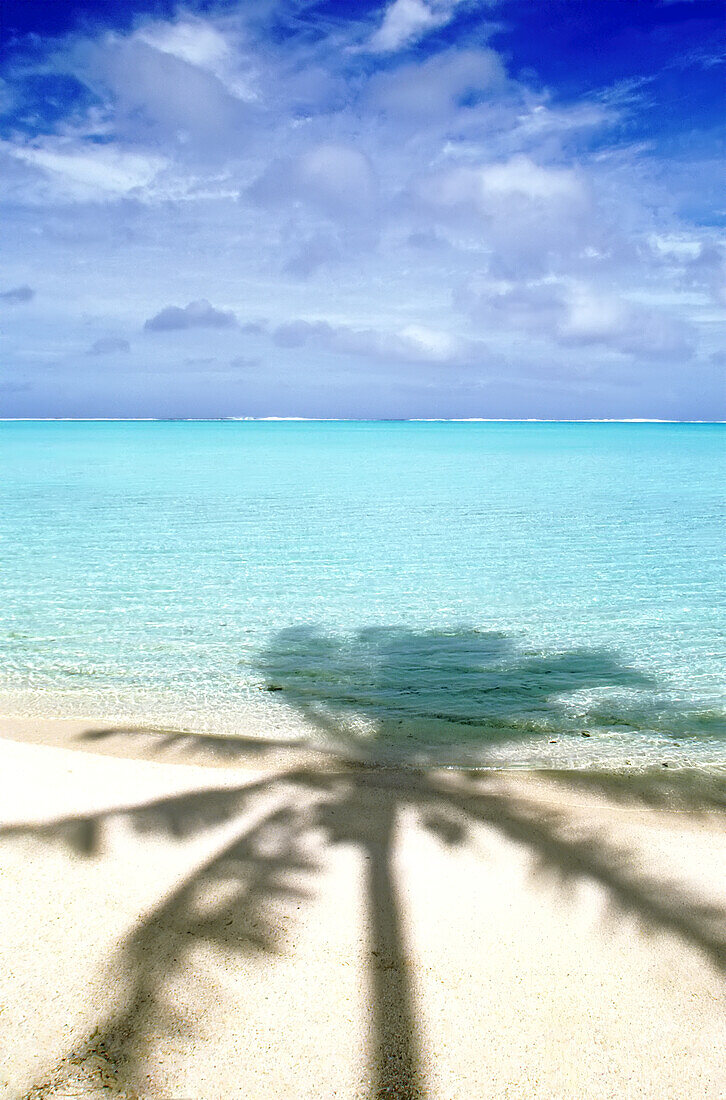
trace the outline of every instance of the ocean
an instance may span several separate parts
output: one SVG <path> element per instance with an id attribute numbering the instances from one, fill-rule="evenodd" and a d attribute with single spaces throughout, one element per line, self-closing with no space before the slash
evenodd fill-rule
<path id="1" fill-rule="evenodd" d="M 722 514 L 724 426 L 712 424 L 630 423 L 187 421 L 25 422 L 0 423 L 0 638 L 0 714 L 83 719 L 173 730 L 311 741 L 367 758 L 457 766 L 564 767 L 726 763 Z"/>

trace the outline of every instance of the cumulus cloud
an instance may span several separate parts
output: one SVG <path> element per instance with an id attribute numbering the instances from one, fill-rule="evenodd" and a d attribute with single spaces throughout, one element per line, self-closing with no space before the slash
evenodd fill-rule
<path id="1" fill-rule="evenodd" d="M 539 165 L 527 156 L 520 154 L 505 162 L 484 164 L 476 167 L 460 166 L 437 174 L 423 182 L 421 189 L 426 199 L 434 205 L 442 207 L 469 207 L 481 214 L 488 215 L 495 211 L 497 202 L 511 198 L 542 207 L 583 201 L 584 185 L 574 169 Z"/>
<path id="2" fill-rule="evenodd" d="M 34 289 L 27 285 L 21 285 L 0 293 L 0 300 L 12 304 L 18 304 L 27 302 L 33 299 L 35 295 Z"/>
<path id="3" fill-rule="evenodd" d="M 249 193 L 257 201 L 263 204 L 284 204 L 288 202 L 302 202 L 331 217 L 357 217 L 370 213 L 377 199 L 378 184 L 371 162 L 365 154 L 351 145 L 325 142 L 313 146 L 294 158 L 281 158 L 273 161 L 252 186 Z"/>
<path id="4" fill-rule="evenodd" d="M 297 155 L 274 158 L 248 189 L 244 197 L 267 211 L 274 232 L 280 243 L 279 270 L 297 279 L 305 279 L 325 266 L 349 263 L 353 257 L 370 251 L 377 244 L 380 228 L 381 205 L 378 176 L 368 155 L 351 145 L 335 142 L 313 143 Z"/>
<path id="5" fill-rule="evenodd" d="M 694 350 L 694 334 L 691 326 L 673 318 L 663 311 L 644 306 L 582 284 L 549 280 L 540 282 L 513 284 L 489 284 L 476 289 L 466 288 L 458 297 L 458 302 L 472 316 L 494 329 L 523 331 L 536 338 L 550 339 L 563 346 L 580 347 L 600 347 L 626 355 L 655 360 L 684 360 L 692 357 Z"/>
<path id="6" fill-rule="evenodd" d="M 230 134 L 243 110 L 216 77 L 199 69 L 180 58 L 154 49 L 141 42 L 121 43 L 113 53 L 104 58 L 104 76 L 115 96 L 120 109 L 133 120 L 137 119 L 146 126 L 150 137 L 154 134 L 176 135 L 183 145 L 191 137 L 208 149 L 215 138 Z"/>
<path id="7" fill-rule="evenodd" d="M 556 330 L 556 336 L 563 343 L 582 346 L 600 344 L 627 355 L 655 360 L 684 360 L 692 358 L 695 348 L 694 334 L 690 326 L 676 320 L 663 310 L 654 309 L 613 296 L 596 292 L 584 287 L 575 287 L 568 299 L 566 313 Z"/>
<path id="8" fill-rule="evenodd" d="M 602 232 L 587 183 L 577 168 L 540 164 L 521 153 L 505 161 L 452 167 L 423 178 L 416 185 L 417 199 L 435 222 L 451 225 L 488 252 L 488 263 L 491 274 L 504 279 L 518 279 L 556 272 L 576 261 L 588 246 L 596 252 Z"/>
<path id="9" fill-rule="evenodd" d="M 216 309 L 205 299 L 200 299 L 182 307 L 171 305 L 164 308 L 144 323 L 144 330 L 152 332 L 164 332 L 197 328 L 232 328 L 237 326 L 237 321 L 233 312 Z"/>
<path id="10" fill-rule="evenodd" d="M 97 340 L 93 343 L 89 349 L 88 354 L 95 356 L 110 354 L 119 352 L 125 353 L 130 351 L 130 343 L 125 339 L 117 337 L 104 337 Z"/>
<path id="11" fill-rule="evenodd" d="M 80 39 L 64 62 L 100 101 L 113 104 L 113 130 L 121 140 L 143 139 L 152 148 L 163 144 L 174 149 L 178 158 L 196 160 L 201 153 L 207 162 L 216 155 L 223 157 L 248 134 L 247 125 L 255 95 L 251 82 L 250 65 L 234 36 L 229 37 L 212 21 L 187 15 L 171 21 L 141 21 L 131 34 L 110 33 L 93 38 Z"/>

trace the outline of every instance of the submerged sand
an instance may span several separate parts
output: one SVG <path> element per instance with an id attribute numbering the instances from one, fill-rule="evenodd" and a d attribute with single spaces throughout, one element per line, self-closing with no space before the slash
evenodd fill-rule
<path id="1" fill-rule="evenodd" d="M 11 1098 L 125 1097 L 230 1100 L 385 1097 L 471 1098 L 720 1098 L 726 1095 L 726 780 L 723 775 L 669 770 L 630 774 L 487 772 L 461 773 L 362 767 L 304 749 L 93 726 L 86 722 L 7 721 L 0 726 L 0 1093 Z"/>

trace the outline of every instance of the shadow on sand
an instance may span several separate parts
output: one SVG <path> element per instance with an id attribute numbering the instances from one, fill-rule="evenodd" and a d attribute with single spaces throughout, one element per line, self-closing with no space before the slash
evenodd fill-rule
<path id="1" fill-rule="evenodd" d="M 602 650 L 526 655 L 502 635 L 366 631 L 344 641 L 315 631 L 285 631 L 267 648 L 260 670 L 268 687 L 320 731 L 327 748 L 310 751 L 269 740 L 206 737 L 135 730 L 87 731 L 87 742 L 123 737 L 147 738 L 157 752 L 170 744 L 219 755 L 226 763 L 259 767 L 263 777 L 132 806 L 119 805 L 98 813 L 5 831 L 69 845 L 90 858 L 102 852 L 108 823 L 121 818 L 139 833 L 185 839 L 236 821 L 234 836 L 141 920 L 124 945 L 117 965 L 126 978 L 123 998 L 86 1045 L 68 1054 L 77 1066 L 95 1054 L 123 1095 L 143 1095 L 144 1040 L 150 1029 L 179 1034 L 187 1026 L 165 992 L 174 976 L 192 964 L 190 951 L 201 944 L 231 952 L 272 954 L 281 949 L 279 911 L 299 905 L 313 891 L 327 851 L 336 844 L 354 845 L 364 862 L 368 928 L 368 993 L 371 1024 L 370 1097 L 424 1097 L 416 1011 L 404 932 L 405 922 L 393 853 L 402 814 L 451 847 L 470 844 L 474 830 L 483 825 L 526 847 L 536 869 L 564 886 L 587 879 L 603 888 L 613 912 L 635 917 L 646 931 L 670 933 L 703 952 L 714 966 L 726 972 L 725 912 L 702 902 L 680 884 L 641 870 L 632 853 L 597 832 L 573 828 L 567 799 L 593 793 L 628 804 L 706 812 L 726 826 L 726 780 L 722 774 L 680 770 L 629 773 L 585 771 L 547 773 L 549 781 L 567 797 L 543 801 L 504 781 L 501 773 L 479 769 L 443 770 L 436 764 L 455 748 L 494 746 L 548 732 L 598 732 L 618 720 L 626 729 L 638 709 L 637 693 L 653 683 Z M 697 728 L 702 718 L 711 731 L 714 718 L 661 712 L 657 717 L 664 733 L 675 736 Z M 562 697 L 598 690 L 602 700 L 582 718 Z M 621 714 L 602 704 L 603 688 L 633 695 Z M 60 1095 L 50 1083 L 28 1094 L 35 1097 Z"/>

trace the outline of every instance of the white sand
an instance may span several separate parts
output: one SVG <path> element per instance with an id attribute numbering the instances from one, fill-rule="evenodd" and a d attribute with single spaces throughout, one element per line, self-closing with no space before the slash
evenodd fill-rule
<path id="1" fill-rule="evenodd" d="M 438 1098 L 720 1098 L 726 1095 L 726 805 L 719 806 L 712 785 L 671 774 L 620 783 L 621 795 L 566 780 L 512 772 L 469 778 L 450 773 L 419 776 L 346 768 L 339 761 L 275 752 L 213 767 L 212 744 L 194 751 L 178 740 L 164 754 L 161 739 L 124 735 L 89 742 L 79 738 L 90 723 L 0 722 L 0 1095 L 6 1098 L 137 1097 L 206 1100 L 403 1096 Z M 642 795 L 666 803 L 653 808 Z"/>

